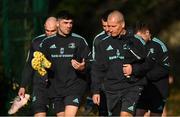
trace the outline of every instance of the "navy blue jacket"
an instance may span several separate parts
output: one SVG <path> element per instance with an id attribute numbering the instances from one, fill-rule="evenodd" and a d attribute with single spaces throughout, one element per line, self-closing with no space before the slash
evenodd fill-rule
<path id="1" fill-rule="evenodd" d="M 156 86 L 159 91 L 162 95 L 163 97 L 167 98 L 168 96 L 169 91 L 168 90 L 169 86 L 168 81 L 170 67 L 168 51 L 167 47 L 161 40 L 157 38 L 153 38 L 151 41 L 146 44 L 147 52 L 147 57 L 152 59 L 154 62 L 153 68 L 146 74 L 146 77 L 148 81 L 148 83 L 152 83 L 151 84 Z"/>
<path id="2" fill-rule="evenodd" d="M 84 58 L 86 62 L 88 62 L 90 58 L 90 51 L 87 43 L 84 38 L 81 37 L 77 35 L 72 34 L 67 37 L 64 37 L 58 34 L 52 37 L 48 37 L 45 39 L 43 41 L 41 45 L 41 50 L 46 57 L 52 64 L 51 69 L 54 73 L 54 82 L 52 82 L 52 86 L 53 86 L 57 94 L 63 96 L 72 94 L 80 95 L 78 94 L 82 95 L 83 90 L 85 90 L 86 86 L 86 82 L 81 78 L 79 78 L 79 74 L 76 73 L 81 72 L 76 70 L 75 70 L 71 64 L 71 60 L 74 59 L 75 59 L 80 62 L 81 62 L 83 58 Z"/>
<path id="3" fill-rule="evenodd" d="M 92 89 L 93 93 L 99 93 L 100 87 L 101 79 L 105 78 L 104 83 L 106 92 L 107 91 L 116 91 L 137 85 L 144 85 L 144 78 L 140 79 L 138 70 L 134 70 L 138 64 L 139 63 L 140 64 L 145 61 L 146 55 L 146 53 L 144 45 L 145 45 L 144 41 L 135 38 L 134 36 L 125 35 L 123 36 L 114 38 L 110 37 L 107 38 L 99 43 L 96 49 L 96 53 L 95 60 L 93 63 L 92 68 Z M 138 63 L 134 66 L 133 67 L 133 71 L 134 71 L 130 78 L 126 78 L 123 73 L 123 64 L 127 64 L 125 63 L 133 64 Z"/>
<path id="4" fill-rule="evenodd" d="M 38 84 L 39 83 L 41 79 L 39 79 L 43 76 L 40 76 L 40 74 L 32 68 L 31 63 L 32 57 L 33 59 L 33 54 L 35 51 L 39 51 L 39 46 L 41 43 L 43 39 L 47 37 L 45 34 L 41 34 L 43 35 L 38 36 L 33 39 L 31 44 L 30 47 L 26 61 L 25 65 L 23 69 L 22 74 L 21 87 L 25 87 L 24 88 L 28 86 L 32 83 L 31 81 L 33 81 L 34 84 Z M 44 76 L 45 79 L 48 76 Z"/>

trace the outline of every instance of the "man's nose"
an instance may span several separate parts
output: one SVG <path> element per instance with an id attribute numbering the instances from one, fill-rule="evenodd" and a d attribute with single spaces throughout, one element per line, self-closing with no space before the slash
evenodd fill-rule
<path id="1" fill-rule="evenodd" d="M 108 31 L 109 32 L 111 33 L 112 31 L 113 30 L 109 28 Z"/>
<path id="2" fill-rule="evenodd" d="M 69 23 L 69 24 L 66 25 L 70 28 L 71 26 L 72 28 L 72 24 Z"/>

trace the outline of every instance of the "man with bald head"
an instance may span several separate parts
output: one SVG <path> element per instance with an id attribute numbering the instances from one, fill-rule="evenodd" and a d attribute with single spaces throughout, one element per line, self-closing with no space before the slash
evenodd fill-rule
<path id="1" fill-rule="evenodd" d="M 107 99 L 107 103 L 108 107 L 109 115 L 118 116 L 133 116 L 135 113 L 135 109 L 136 103 L 143 88 L 145 81 L 144 79 L 140 79 L 139 75 L 140 76 L 142 72 L 138 68 L 143 61 L 144 63 L 145 56 L 144 41 L 137 39 L 133 36 L 128 34 L 126 30 L 124 16 L 119 10 L 115 10 L 109 14 L 107 21 L 108 25 L 108 29 L 110 33 L 110 37 L 105 39 L 99 43 L 96 52 L 95 61 L 92 66 L 92 80 L 93 102 L 99 105 L 100 101 L 100 94 L 99 96 L 101 79 L 104 78 L 104 87 Z M 132 66 L 128 65 L 132 63 Z"/>
<path id="2" fill-rule="evenodd" d="M 45 116 L 46 114 L 47 109 L 49 101 L 49 90 L 47 77 L 46 75 L 42 77 L 43 76 L 40 76 L 38 72 L 32 69 L 31 62 L 33 58 L 33 54 L 34 52 L 39 50 L 40 43 L 41 43 L 43 39 L 49 36 L 55 35 L 57 32 L 57 19 L 54 17 L 48 17 L 44 25 L 45 34 L 40 35 L 33 39 L 31 44 L 30 49 L 28 53 L 27 59 L 22 73 L 22 79 L 20 88 L 18 94 L 19 96 L 24 97 L 26 92 L 27 92 L 26 88 L 28 88 L 32 80 L 33 88 L 32 102 L 33 112 L 35 116 Z"/>
<path id="3" fill-rule="evenodd" d="M 45 32 L 46 36 L 50 36 L 54 34 L 56 34 L 57 30 L 57 19 L 54 17 L 49 17 L 46 21 L 44 25 Z"/>

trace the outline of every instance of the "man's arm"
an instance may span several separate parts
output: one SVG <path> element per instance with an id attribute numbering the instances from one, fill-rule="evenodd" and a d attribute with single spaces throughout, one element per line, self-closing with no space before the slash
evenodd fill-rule
<path id="1" fill-rule="evenodd" d="M 20 88 L 18 94 L 20 96 L 24 96 L 25 94 L 25 90 L 29 85 L 31 83 L 34 72 L 31 66 L 31 61 L 33 57 L 33 51 L 34 51 L 32 47 L 32 43 L 30 49 L 31 50 L 29 50 L 25 65 L 22 72 L 22 76 Z"/>
<path id="2" fill-rule="evenodd" d="M 71 61 L 72 66 L 77 70 L 77 71 L 82 73 L 82 72 L 86 73 L 90 68 L 91 64 L 90 59 L 91 61 L 91 53 L 88 45 L 85 39 L 83 38 L 82 38 L 79 43 L 79 45 L 74 55 L 74 57 Z"/>
<path id="3" fill-rule="evenodd" d="M 146 76 L 148 79 L 153 81 L 158 80 L 162 78 L 167 78 L 169 74 L 170 68 L 169 57 L 167 47 L 166 49 L 165 44 L 162 43 L 162 45 L 158 43 L 153 42 L 152 45 L 155 51 L 149 52 L 148 57 L 152 59 L 154 61 L 154 65 L 153 69 L 152 69 L 148 72 Z M 160 40 L 157 42 L 161 42 Z"/>
<path id="4" fill-rule="evenodd" d="M 131 44 L 129 44 L 129 55 L 130 53 L 132 57 L 133 56 L 131 60 L 132 61 L 126 61 L 124 65 L 123 66 L 123 71 L 125 76 L 129 76 L 133 74 L 134 75 L 140 77 L 144 76 L 151 68 L 153 66 L 151 66 L 152 64 L 151 63 L 152 61 L 146 58 L 147 52 L 145 46 L 145 42 L 141 39 L 139 39 L 133 38 Z"/>
<path id="5" fill-rule="evenodd" d="M 104 79 L 108 66 L 107 65 L 105 56 L 103 51 L 101 50 L 100 45 L 100 44 L 97 46 L 95 60 L 97 60 L 92 62 L 91 77 L 92 81 L 91 88 L 93 94 L 98 94 L 100 89 L 101 89 L 101 83 L 102 79 Z"/>

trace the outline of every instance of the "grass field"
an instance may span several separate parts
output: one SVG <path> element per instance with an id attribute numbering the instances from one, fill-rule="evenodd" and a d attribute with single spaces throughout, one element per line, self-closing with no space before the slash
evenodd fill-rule
<path id="1" fill-rule="evenodd" d="M 167 115 L 170 116 L 180 116 L 180 91 L 179 90 L 180 88 L 175 85 L 174 88 L 173 86 L 170 92 L 170 96 L 168 100 L 167 107 Z"/>

